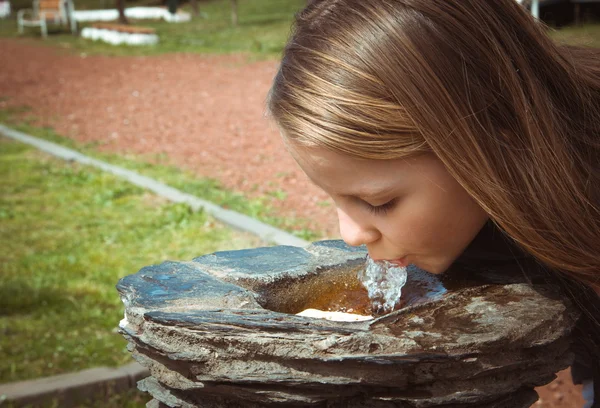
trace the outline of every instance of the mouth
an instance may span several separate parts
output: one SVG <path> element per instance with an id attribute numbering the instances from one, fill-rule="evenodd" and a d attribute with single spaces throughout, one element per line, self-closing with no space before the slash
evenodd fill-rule
<path id="1" fill-rule="evenodd" d="M 373 259 L 376 261 L 386 261 L 400 267 L 405 267 L 409 265 L 409 262 L 406 255 L 405 257 L 394 259 Z"/>

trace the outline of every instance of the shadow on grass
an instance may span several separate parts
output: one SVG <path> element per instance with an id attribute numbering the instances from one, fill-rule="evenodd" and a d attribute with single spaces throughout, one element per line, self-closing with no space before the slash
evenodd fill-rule
<path id="1" fill-rule="evenodd" d="M 57 310 L 76 306 L 75 302 L 65 291 L 61 289 L 45 287 L 41 288 L 36 288 L 26 282 L 15 280 L 17 281 L 4 281 L 0 287 L 0 316 L 12 316 L 25 315 L 41 309 L 48 310 L 50 309 Z"/>
<path id="2" fill-rule="evenodd" d="M 248 27 L 265 26 L 269 26 L 275 24 L 284 23 L 288 21 L 289 17 L 286 16 L 276 17 L 265 16 L 264 18 L 258 18 L 250 20 L 243 20 L 238 23 L 238 27 Z"/>

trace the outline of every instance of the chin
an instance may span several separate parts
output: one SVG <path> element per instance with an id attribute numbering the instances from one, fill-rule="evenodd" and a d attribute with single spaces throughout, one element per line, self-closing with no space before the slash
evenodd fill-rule
<path id="1" fill-rule="evenodd" d="M 449 267 L 451 265 L 444 265 L 446 264 L 440 265 L 434 265 L 422 263 L 413 263 L 413 265 L 420 269 L 432 274 L 436 274 L 436 275 L 444 273 Z"/>

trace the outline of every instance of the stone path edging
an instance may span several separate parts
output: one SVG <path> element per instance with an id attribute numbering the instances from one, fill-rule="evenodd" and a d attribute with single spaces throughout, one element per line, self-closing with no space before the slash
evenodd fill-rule
<path id="1" fill-rule="evenodd" d="M 238 212 L 224 209 L 215 204 L 179 190 L 130 170 L 89 157 L 78 152 L 15 130 L 0 124 L 0 133 L 10 138 L 33 146 L 56 157 L 92 166 L 117 176 L 169 200 L 188 204 L 194 210 L 202 209 L 220 221 L 234 228 L 254 234 L 266 241 L 280 245 L 307 246 L 309 242 Z M 114 369 L 104 367 L 94 368 L 74 373 L 65 374 L 33 380 L 0 384 L 0 407 L 5 402 L 12 402 L 18 406 L 39 403 L 54 398 L 60 400 L 62 406 L 75 406 L 76 402 L 88 399 L 96 393 L 121 392 L 136 386 L 137 381 L 150 375 L 147 369 L 135 362 L 125 366 Z"/>
<path id="2" fill-rule="evenodd" d="M 0 133 L 10 138 L 33 146 L 48 153 L 66 160 L 74 161 L 95 167 L 124 179 L 136 185 L 149 190 L 162 197 L 174 202 L 186 203 L 194 210 L 202 209 L 217 219 L 234 228 L 254 234 L 266 241 L 279 245 L 289 245 L 302 247 L 307 246 L 309 242 L 284 231 L 237 212 L 225 209 L 215 204 L 169 186 L 149 177 L 143 176 L 133 171 L 95 159 L 59 145 L 15 130 L 0 124 Z"/>
<path id="3" fill-rule="evenodd" d="M 135 362 L 124 366 L 116 368 L 99 367 L 71 373 L 38 379 L 4 384 L 0 384 L 0 407 L 5 402 L 11 403 L 17 406 L 24 406 L 30 404 L 34 406 L 49 402 L 56 399 L 60 407 L 81 406 L 80 404 L 89 399 L 108 397 L 116 393 L 124 392 L 136 386 L 137 381 L 150 376 L 149 370 Z"/>

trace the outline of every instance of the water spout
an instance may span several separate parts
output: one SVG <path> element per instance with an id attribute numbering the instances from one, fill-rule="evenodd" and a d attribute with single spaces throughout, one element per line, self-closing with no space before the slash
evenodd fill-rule
<path id="1" fill-rule="evenodd" d="M 406 267 L 399 267 L 387 261 L 375 261 L 367 255 L 367 261 L 364 269 L 360 269 L 358 273 L 358 279 L 368 291 L 368 295 L 372 303 L 373 314 L 383 314 L 393 312 L 400 304 L 402 289 L 407 281 L 408 272 Z"/>

